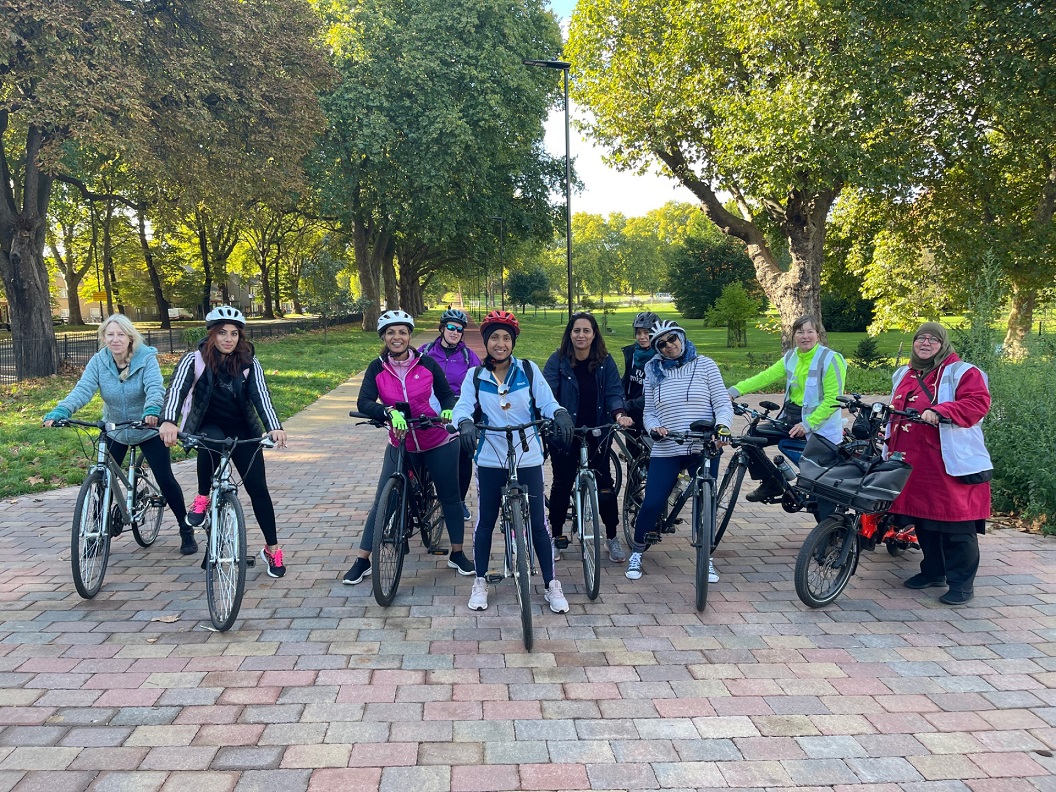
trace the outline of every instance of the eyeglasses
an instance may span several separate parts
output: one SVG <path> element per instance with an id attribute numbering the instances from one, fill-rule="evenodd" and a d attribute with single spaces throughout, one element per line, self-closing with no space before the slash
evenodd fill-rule
<path id="1" fill-rule="evenodd" d="M 935 337 L 928 335 L 922 335 L 914 338 L 914 343 L 931 344 L 937 344 L 941 343 L 939 339 Z"/>
<path id="2" fill-rule="evenodd" d="M 679 337 L 676 335 L 670 335 L 664 338 L 656 340 L 656 347 L 659 351 L 663 349 L 670 344 L 673 344 L 679 341 Z"/>
<path id="3" fill-rule="evenodd" d="M 462 326 L 455 324 L 446 324 L 444 328 L 445 330 L 460 333 L 464 333 L 464 329 Z"/>

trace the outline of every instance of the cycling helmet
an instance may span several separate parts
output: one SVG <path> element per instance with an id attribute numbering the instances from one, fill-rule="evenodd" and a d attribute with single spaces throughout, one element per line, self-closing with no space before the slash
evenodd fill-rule
<path id="1" fill-rule="evenodd" d="M 652 327 L 650 331 L 650 345 L 655 349 L 657 339 L 673 332 L 677 333 L 684 342 L 685 336 L 685 331 L 675 321 L 669 320 L 658 320 Z"/>
<path id="2" fill-rule="evenodd" d="M 206 317 L 206 328 L 209 329 L 219 324 L 230 323 L 244 329 L 246 325 L 246 321 L 242 312 L 237 309 L 227 305 L 221 305 L 211 310 Z"/>
<path id="3" fill-rule="evenodd" d="M 502 310 L 493 310 L 487 314 L 481 323 L 480 328 L 482 333 L 489 336 L 491 332 L 485 332 L 490 328 L 507 327 L 515 339 L 519 335 L 520 329 L 518 320 L 513 313 Z"/>
<path id="4" fill-rule="evenodd" d="M 442 326 L 449 322 L 460 324 L 464 328 L 468 326 L 469 320 L 468 316 L 461 310 L 452 308 L 445 311 L 440 318 L 440 325 Z"/>
<path id="5" fill-rule="evenodd" d="M 379 337 L 383 335 L 385 331 L 389 326 L 400 325 L 405 325 L 412 330 L 414 329 L 414 321 L 410 314 L 397 308 L 396 310 L 386 311 L 379 316 L 377 324 L 377 330 Z"/>
<path id="6" fill-rule="evenodd" d="M 651 311 L 639 312 L 633 322 L 633 330 L 643 329 L 650 330 L 659 320 L 658 315 Z"/>

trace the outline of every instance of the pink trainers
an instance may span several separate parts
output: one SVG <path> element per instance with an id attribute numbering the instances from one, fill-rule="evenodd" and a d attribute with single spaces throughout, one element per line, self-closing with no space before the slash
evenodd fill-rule
<path id="1" fill-rule="evenodd" d="M 268 576 L 275 578 L 280 578 L 284 576 L 286 572 L 286 568 L 283 564 L 283 553 L 281 548 L 276 549 L 272 554 L 265 545 L 261 552 L 261 557 L 268 565 Z"/>
<path id="2" fill-rule="evenodd" d="M 196 527 L 201 526 L 205 519 L 205 515 L 209 507 L 210 501 L 209 496 L 197 495 L 195 498 L 186 518 L 187 524 L 192 527 Z"/>

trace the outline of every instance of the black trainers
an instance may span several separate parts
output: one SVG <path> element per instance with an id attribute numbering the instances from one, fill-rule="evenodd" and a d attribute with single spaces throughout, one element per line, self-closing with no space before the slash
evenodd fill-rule
<path id="1" fill-rule="evenodd" d="M 946 586 L 945 578 L 935 579 L 928 577 L 921 572 L 904 581 L 903 585 L 907 588 L 917 590 L 933 587 L 942 587 Z"/>
<path id="2" fill-rule="evenodd" d="M 940 602 L 947 605 L 961 605 L 966 603 L 974 598 L 974 592 L 970 591 L 966 592 L 962 592 L 950 590 L 939 598 Z"/>
<path id="3" fill-rule="evenodd" d="M 286 572 L 286 568 L 283 563 L 283 553 L 281 548 L 277 548 L 273 553 L 265 546 L 261 552 L 261 558 L 268 564 L 268 575 L 273 578 L 280 578 L 284 576 Z"/>
<path id="4" fill-rule="evenodd" d="M 474 564 L 467 558 L 463 551 L 459 551 L 450 553 L 447 563 L 447 567 L 456 569 L 461 576 L 475 576 L 475 571 Z"/>
<path id="5" fill-rule="evenodd" d="M 371 571 L 371 563 L 369 559 L 363 558 L 357 558 L 353 565 L 343 577 L 342 583 L 346 585 L 354 585 L 360 583 Z"/>
<path id="6" fill-rule="evenodd" d="M 196 527 L 201 526 L 205 519 L 206 512 L 208 511 L 210 501 L 209 496 L 197 495 L 194 500 L 190 509 L 187 514 L 186 521 L 189 526 Z"/>
<path id="7" fill-rule="evenodd" d="M 768 499 L 783 495 L 783 488 L 768 482 L 763 484 L 753 491 L 745 495 L 745 500 L 751 502 L 762 502 Z"/>
<path id="8" fill-rule="evenodd" d="M 198 545 L 194 537 L 194 530 L 190 527 L 180 528 L 180 534 L 181 542 L 180 551 L 181 555 L 188 555 L 195 554 L 198 550 Z"/>

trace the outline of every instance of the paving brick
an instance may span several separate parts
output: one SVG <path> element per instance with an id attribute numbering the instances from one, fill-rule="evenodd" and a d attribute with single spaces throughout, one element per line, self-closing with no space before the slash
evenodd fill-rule
<path id="1" fill-rule="evenodd" d="M 320 769 L 314 770 L 310 778 L 308 788 L 309 792 L 354 792 L 377 790 L 380 785 L 382 768 L 345 768 L 343 769 Z"/>
<path id="2" fill-rule="evenodd" d="M 32 771 L 24 773 L 16 773 L 12 771 L 5 771 L 0 777 L 0 788 L 7 792 L 15 788 L 20 792 L 80 792 L 88 788 L 97 774 L 93 771 L 67 771 Z"/>
<path id="3" fill-rule="evenodd" d="M 451 767 L 451 792 L 502 792 L 521 789 L 518 768 L 514 765 L 488 767 L 456 766 Z"/>
<path id="4" fill-rule="evenodd" d="M 260 747 L 248 746 L 229 746 L 221 747 L 217 753 L 212 763 L 212 769 L 219 770 L 239 770 L 272 769 L 277 768 L 281 762 L 284 751 L 282 746 L 266 746 Z"/>
<path id="5" fill-rule="evenodd" d="M 235 788 L 235 792 L 304 792 L 308 787 L 311 776 L 311 770 L 277 769 L 275 770 L 247 770 L 242 773 Z"/>
<path id="6" fill-rule="evenodd" d="M 570 765 L 550 764 L 522 764 L 520 768 L 521 788 L 525 790 L 564 790 L 591 789 L 592 785 L 587 776 L 587 768 L 583 765 L 574 764 Z"/>
<path id="7" fill-rule="evenodd" d="M 181 771 L 170 773 L 162 788 L 162 792 L 231 792 L 235 787 L 239 777 L 237 773 L 211 771 L 205 772 Z"/>
<path id="8" fill-rule="evenodd" d="M 311 768 L 344 768 L 348 766 L 353 746 L 349 744 L 332 744 L 316 745 L 293 745 L 286 748 L 280 765 L 284 769 Z"/>
<path id="9" fill-rule="evenodd" d="M 71 764 L 80 752 L 79 748 L 61 747 L 30 747 L 17 747 L 0 762 L 0 770 L 25 770 L 29 771 L 38 770 L 42 771 L 63 770 Z"/>

